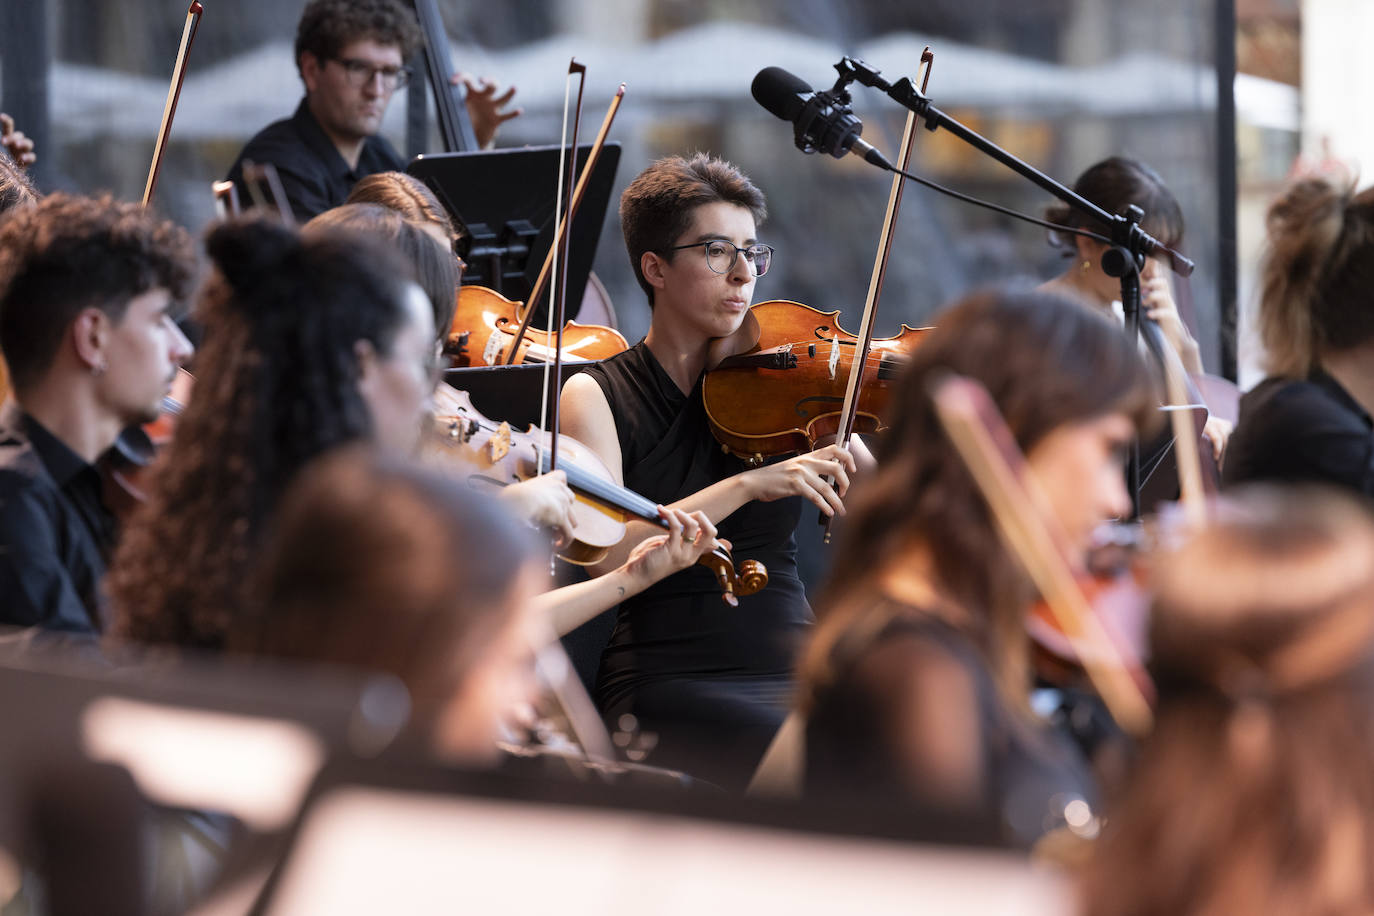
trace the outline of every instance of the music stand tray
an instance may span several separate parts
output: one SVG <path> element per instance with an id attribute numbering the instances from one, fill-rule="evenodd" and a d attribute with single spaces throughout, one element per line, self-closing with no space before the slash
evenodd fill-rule
<path id="1" fill-rule="evenodd" d="M 472 247 L 464 257 L 467 264 L 462 283 L 484 285 L 513 300 L 525 301 L 552 244 L 555 230 L 555 198 L 561 148 L 557 145 L 422 155 L 412 160 L 405 171 L 427 184 L 459 225 L 467 230 Z M 619 143 L 606 143 L 603 149 L 572 224 L 572 243 L 568 270 L 566 318 L 576 317 L 595 256 L 621 153 Z M 537 306 L 535 322 L 541 323 L 551 297 L 547 292 Z M 580 172 L 592 148 L 588 144 L 578 148 L 577 167 Z"/>

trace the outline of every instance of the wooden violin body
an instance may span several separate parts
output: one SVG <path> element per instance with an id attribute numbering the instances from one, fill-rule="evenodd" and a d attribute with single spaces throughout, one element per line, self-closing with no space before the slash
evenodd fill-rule
<path id="1" fill-rule="evenodd" d="M 453 320 L 444 350 L 457 368 L 553 362 L 554 342 L 546 331 L 527 329 L 513 355 L 511 351 L 520 322 L 519 313 L 521 303 L 513 301 L 486 287 L 466 286 L 460 288 Z M 599 325 L 582 325 L 575 321 L 565 323 L 562 334 L 562 359 L 566 362 L 579 362 L 603 359 L 629 348 L 626 339 L 615 329 Z"/>
<path id="2" fill-rule="evenodd" d="M 425 454 L 451 466 L 457 461 L 475 484 L 497 488 L 525 480 L 549 469 L 549 434 L 534 427 L 522 432 L 487 418 L 475 409 L 466 393 L 441 384 L 435 394 L 435 435 L 428 437 Z M 626 523 L 634 518 L 664 526 L 655 503 L 615 483 L 611 473 L 592 449 L 563 434 L 559 439 L 559 468 L 576 496 L 573 512 L 576 534 L 575 540 L 558 548 L 559 557 L 577 565 L 591 565 L 603 559 L 610 548 L 626 537 Z M 725 548 L 718 548 L 697 561 L 714 572 L 726 603 L 737 604 L 736 596 L 753 594 L 767 585 L 767 569 L 755 560 L 743 561 L 737 569 Z"/>
<path id="3" fill-rule="evenodd" d="M 756 464 L 766 457 L 808 451 L 838 434 L 847 382 L 856 350 L 856 336 L 838 326 L 838 311 L 823 312 L 803 304 L 783 299 L 756 304 L 752 310 L 761 328 L 759 343 L 752 351 L 727 358 L 707 374 L 703 382 L 703 398 L 711 428 L 723 448 Z M 853 433 L 875 433 L 880 427 L 880 416 L 888 400 L 891 385 L 905 359 L 927 329 L 916 329 L 903 324 L 897 336 L 872 339 L 863 371 Z"/>

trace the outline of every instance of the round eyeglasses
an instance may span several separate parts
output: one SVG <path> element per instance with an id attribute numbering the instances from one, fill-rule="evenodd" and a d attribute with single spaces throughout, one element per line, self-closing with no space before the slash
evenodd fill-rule
<path id="1" fill-rule="evenodd" d="M 412 71 L 409 67 L 388 65 L 377 67 L 365 61 L 353 58 L 346 59 L 332 58 L 343 67 L 348 83 L 355 88 L 360 88 L 371 83 L 377 75 L 381 75 L 383 88 L 389 92 L 405 87 L 412 77 Z"/>
<path id="2" fill-rule="evenodd" d="M 704 247 L 708 267 L 717 274 L 725 274 L 732 270 L 738 258 L 742 254 L 755 277 L 761 277 L 768 272 L 774 250 L 771 246 L 762 244 L 740 247 L 724 240 L 716 239 L 675 246 L 667 250 L 673 251 L 697 247 Z"/>

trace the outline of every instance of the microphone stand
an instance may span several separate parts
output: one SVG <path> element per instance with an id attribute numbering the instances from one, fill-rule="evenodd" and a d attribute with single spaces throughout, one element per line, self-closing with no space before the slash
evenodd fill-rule
<path id="1" fill-rule="evenodd" d="M 835 67 L 840 74 L 833 91 L 842 91 L 852 82 L 878 89 L 921 118 L 929 131 L 946 130 L 977 150 L 1006 166 L 1079 212 L 1108 227 L 1112 245 L 1103 255 L 1102 266 L 1105 273 L 1120 280 L 1126 333 L 1135 345 L 1140 335 L 1140 270 L 1149 255 L 1166 255 L 1174 272 L 1184 276 L 1192 275 L 1193 262 L 1159 242 L 1140 228 L 1145 212 L 1132 204 L 1124 216 L 1109 213 L 938 109 L 907 76 L 892 83 L 884 80 L 877 70 L 860 60 L 845 56 Z M 1132 518 L 1138 518 L 1140 513 L 1140 465 L 1139 440 L 1135 437 L 1128 457 L 1126 473 L 1132 502 Z"/>

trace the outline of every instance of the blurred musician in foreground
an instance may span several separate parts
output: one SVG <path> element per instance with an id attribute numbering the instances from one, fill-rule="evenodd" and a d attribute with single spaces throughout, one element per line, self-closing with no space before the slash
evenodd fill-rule
<path id="1" fill-rule="evenodd" d="M 1034 593 L 1017 559 L 1006 548 L 969 470 L 942 430 L 928 389 L 946 372 L 967 376 L 986 386 L 1027 460 L 1031 481 L 1079 554 L 1086 551 L 1095 527 L 1130 510 L 1121 472 L 1124 450 L 1153 412 L 1154 394 L 1146 368 L 1115 322 L 1055 295 L 988 293 L 972 297 L 942 314 L 917 350 L 891 402 L 874 475 L 855 491 L 818 614 L 820 620 L 801 669 L 801 710 L 806 716 L 805 794 L 811 797 L 891 803 L 903 799 L 995 813 L 1018 841 L 1029 842 L 1060 820 L 1069 801 L 1094 802 L 1091 780 L 1077 751 L 1045 728 L 1030 711 L 1031 652 L 1025 619 Z"/>
<path id="2" fill-rule="evenodd" d="M 258 220 L 218 226 L 206 241 L 215 269 L 197 308 L 207 331 L 194 393 L 161 460 L 148 502 L 135 517 L 112 566 L 110 582 L 119 635 L 131 640 L 220 649 L 239 619 L 250 612 L 245 589 L 270 521 L 286 487 L 307 462 L 330 449 L 361 440 L 404 455 L 415 447 L 436 375 L 433 312 L 428 296 L 412 280 L 409 265 L 389 248 L 349 234 L 304 239 L 292 231 Z"/>
<path id="3" fill-rule="evenodd" d="M 365 175 L 404 168 L 404 159 L 378 131 L 393 94 L 413 77 L 406 63 L 420 46 L 421 36 L 413 12 L 395 0 L 310 0 L 299 21 L 294 56 L 306 93 L 292 117 L 269 125 L 249 141 L 230 170 L 229 179 L 240 185 L 240 198 L 248 200 L 241 176 L 244 160 L 275 165 L 292 209 L 301 222 L 344 202 L 352 186 Z M 496 84 L 484 80 L 467 80 L 467 106 L 479 145 L 490 144 L 498 126 L 521 112 L 504 110 L 515 89 L 499 94 Z"/>
<path id="4" fill-rule="evenodd" d="M 1181 205 L 1156 171 L 1141 161 L 1123 157 L 1111 157 L 1088 168 L 1075 182 L 1074 191 L 1111 214 L 1124 214 L 1130 205 L 1139 206 L 1146 215 L 1141 227 L 1168 248 L 1178 249 L 1183 241 L 1185 226 Z M 1102 242 L 1075 235 L 1063 239 L 1054 238 L 1073 259 L 1064 273 L 1042 285 L 1042 289 L 1063 294 L 1123 319 L 1119 279 L 1104 273 L 1101 262 L 1108 246 Z M 1173 295 L 1171 271 L 1166 261 L 1151 257 L 1140 272 L 1142 318 L 1155 322 L 1187 374 L 1200 377 L 1204 372 L 1199 346 L 1181 316 Z M 1056 223 L 1106 234 L 1109 228 L 1090 219 L 1064 204 L 1049 209 L 1046 217 Z M 1221 417 L 1209 416 L 1204 431 L 1217 461 L 1221 462 L 1232 425 Z"/>
<path id="5" fill-rule="evenodd" d="M 769 586 L 732 608 L 723 604 L 711 574 L 696 568 L 682 571 L 622 605 L 598 678 L 598 702 L 609 719 L 632 713 L 660 741 L 650 762 L 741 789 L 785 715 L 793 687 L 791 671 L 811 615 L 797 571 L 793 531 L 807 499 L 827 514 L 839 513 L 854 463 L 847 450 L 833 446 L 750 470 L 742 459 L 724 453 L 709 431 L 700 384 L 715 347 L 755 325 L 748 311 L 757 278 L 766 272 L 773 250 L 759 241 L 756 227 L 766 214 L 763 194 L 731 164 L 700 154 L 659 160 L 638 176 L 621 197 L 620 216 L 630 260 L 653 315 L 643 342 L 568 379 L 562 393 L 563 431 L 592 448 L 625 486 L 665 505 L 705 512 L 740 555 L 761 560 L 770 572 Z M 638 541 L 656 532 L 636 522 L 629 536 L 596 571 L 617 566 Z"/>
<path id="6" fill-rule="evenodd" d="M 533 535 L 495 503 L 458 482 L 405 460 L 356 448 L 339 450 L 309 466 L 287 491 L 251 588 L 259 612 L 242 620 L 230 635 L 227 648 L 238 653 L 336 664 L 397 675 L 411 694 L 413 737 L 440 756 L 474 764 L 492 761 L 503 717 L 528 700 L 532 690 L 532 651 L 542 633 L 528 601 L 542 585 Z"/>
<path id="7" fill-rule="evenodd" d="M 1367 302 L 1374 277 L 1374 188 L 1355 194 L 1352 188 L 1334 186 L 1324 179 L 1308 179 L 1292 185 L 1271 207 L 1268 214 L 1268 250 L 1262 276 L 1258 324 L 1270 376 L 1242 397 L 1238 427 L 1222 480 L 1228 484 L 1249 481 L 1326 482 L 1374 497 L 1374 310 Z"/>
<path id="8" fill-rule="evenodd" d="M 1374 912 L 1374 732 L 1374 522 L 1366 507 L 1333 490 L 1240 488 L 1221 503 L 1212 523 L 1176 551 L 1152 558 L 1151 666 L 1159 691 L 1156 719 L 1122 799 L 1117 800 L 1085 876 L 1083 914 L 1127 916 L 1270 913 L 1347 914 Z"/>
<path id="9" fill-rule="evenodd" d="M 125 427 L 157 419 L 180 364 L 189 359 L 193 350 L 172 319 L 190 292 L 195 264 L 191 241 L 184 231 L 135 204 L 55 194 L 32 206 L 16 209 L 0 220 L 0 339 L 14 392 L 0 419 L 0 623 L 83 633 L 101 633 L 109 620 L 101 583 L 117 534 L 117 523 L 105 500 L 98 466 Z"/>

